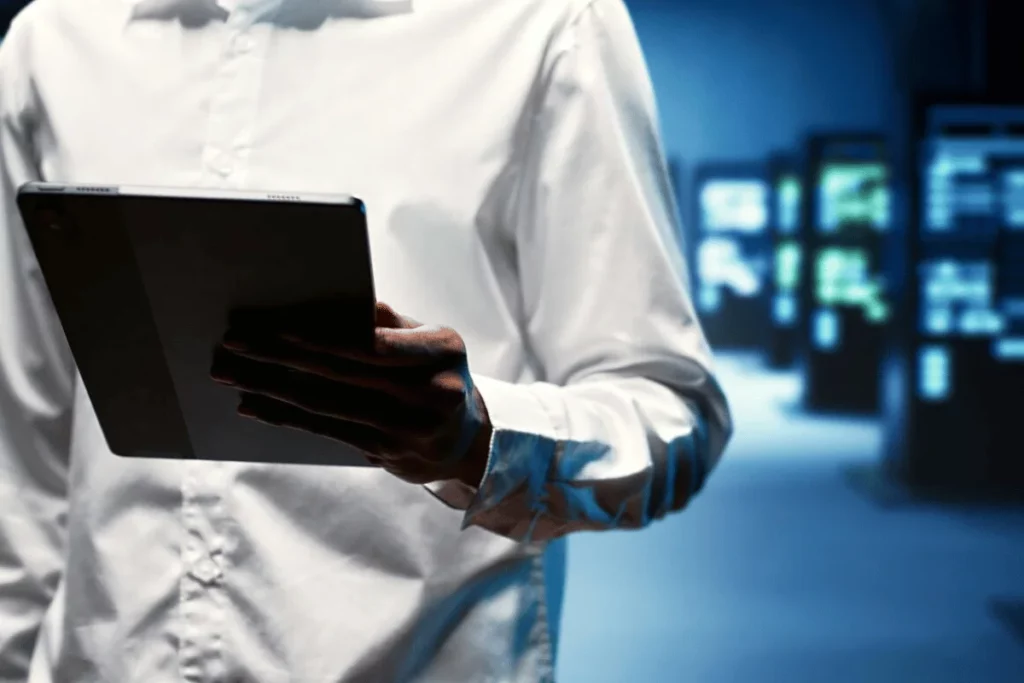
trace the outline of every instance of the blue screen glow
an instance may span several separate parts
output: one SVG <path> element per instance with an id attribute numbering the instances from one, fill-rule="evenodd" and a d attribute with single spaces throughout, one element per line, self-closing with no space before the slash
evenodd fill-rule
<path id="1" fill-rule="evenodd" d="M 703 230 L 707 232 L 724 232 L 761 233 L 767 229 L 769 209 L 768 203 L 769 195 L 768 183 L 759 179 L 716 179 L 705 182 L 700 190 L 700 202 Z"/>
<path id="2" fill-rule="evenodd" d="M 890 312 L 884 296 L 884 280 L 882 276 L 871 272 L 869 255 L 866 249 L 847 247 L 832 246 L 820 250 L 817 255 L 814 272 L 815 277 L 814 290 L 816 301 L 825 306 L 836 306 L 859 307 L 863 312 L 866 320 L 875 324 L 881 324 L 888 320 Z"/>
<path id="3" fill-rule="evenodd" d="M 885 231 L 890 225 L 891 204 L 887 166 L 880 162 L 844 161 L 824 163 L 820 173 L 818 229 L 825 233 L 835 233 L 851 227 L 865 227 L 878 231 Z"/>
<path id="4" fill-rule="evenodd" d="M 813 320 L 813 334 L 815 345 L 818 349 L 828 351 L 836 349 L 839 345 L 841 332 L 840 327 L 840 319 L 835 311 L 828 309 L 820 309 L 815 312 Z"/>
<path id="5" fill-rule="evenodd" d="M 787 239 L 778 244 L 775 249 L 775 288 L 776 294 L 773 304 L 773 319 L 776 324 L 785 327 L 792 327 L 797 323 L 799 309 L 798 298 L 798 289 L 801 278 L 801 265 L 803 254 L 803 250 L 797 240 Z"/>
<path id="6" fill-rule="evenodd" d="M 919 265 L 921 334 L 938 337 L 959 335 L 966 336 L 991 336 L 1001 334 L 1004 328 L 1004 315 L 996 308 L 993 288 L 994 268 L 990 261 L 946 258 L 926 261 Z"/>
<path id="7" fill-rule="evenodd" d="M 943 401 L 949 398 L 952 390 L 951 383 L 952 367 L 951 353 L 947 347 L 936 345 L 924 346 L 919 350 L 918 359 L 919 394 L 923 399 L 931 401 Z"/>
<path id="8" fill-rule="evenodd" d="M 705 284 L 701 284 L 699 292 L 698 303 L 701 311 L 711 313 L 717 312 L 720 309 L 722 296 L 720 287 Z"/>
<path id="9" fill-rule="evenodd" d="M 870 326 L 882 326 L 890 320 L 892 312 L 888 299 L 886 275 L 881 271 L 881 246 L 891 222 L 890 172 L 881 140 L 838 137 L 825 141 L 815 168 L 815 205 L 813 231 L 816 236 L 808 253 L 811 294 L 816 309 L 833 313 L 814 322 L 812 342 L 819 348 L 838 347 L 847 333 L 838 327 L 852 309 L 857 309 Z M 851 339 L 845 346 L 846 352 L 855 353 L 859 339 Z M 833 336 L 837 339 L 832 346 L 823 342 Z"/>
<path id="10" fill-rule="evenodd" d="M 1019 231 L 1024 230 L 1024 167 L 1020 168 L 1014 168 L 1003 173 L 1002 178 L 1003 219 L 1006 226 L 1009 230 Z"/>
<path id="11" fill-rule="evenodd" d="M 1004 225 L 1011 229 L 1024 230 L 1024 138 L 992 135 L 984 137 L 936 137 L 927 148 L 924 179 L 923 210 L 925 232 L 935 234 L 961 234 L 966 237 L 981 238 L 991 237 Z"/>
<path id="12" fill-rule="evenodd" d="M 998 359 L 1002 361 L 1015 362 L 1024 362 L 1024 337 L 1017 337 L 1013 338 L 1004 338 L 996 340 L 993 345 L 993 355 Z"/>
<path id="13" fill-rule="evenodd" d="M 801 183 L 798 175 L 788 174 L 779 178 L 776 187 L 775 195 L 777 218 L 777 228 L 780 234 L 787 235 L 793 235 L 799 232 L 802 190 Z"/>
<path id="14" fill-rule="evenodd" d="M 720 296 L 719 289 L 726 289 L 739 298 L 749 298 L 758 296 L 765 287 L 766 273 L 768 268 L 767 257 L 748 254 L 741 240 L 733 237 L 717 236 L 702 239 L 697 251 L 697 271 L 701 287 L 702 310 L 710 311 L 718 309 Z M 705 288 L 715 290 L 715 295 L 704 293 Z"/>
<path id="15" fill-rule="evenodd" d="M 797 320 L 797 304 L 796 297 L 791 294 L 779 294 L 774 298 L 773 307 L 773 318 L 775 322 L 781 326 L 789 327 L 794 325 Z"/>

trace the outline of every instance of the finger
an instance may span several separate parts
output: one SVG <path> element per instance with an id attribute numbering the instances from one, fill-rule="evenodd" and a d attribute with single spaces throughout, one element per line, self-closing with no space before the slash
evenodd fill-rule
<path id="1" fill-rule="evenodd" d="M 463 340 L 453 329 L 441 326 L 421 326 L 413 328 L 377 328 L 375 336 L 375 350 L 378 355 L 387 358 L 418 358 L 426 360 L 455 356 L 464 357 L 465 349 Z"/>
<path id="2" fill-rule="evenodd" d="M 240 415 L 271 426 L 301 431 L 336 441 L 360 450 L 370 463 L 409 483 L 420 485 L 431 483 L 439 478 L 424 461 L 408 456 L 396 456 L 397 449 L 390 446 L 391 440 L 385 435 L 375 430 L 357 425 L 341 423 L 305 412 L 290 405 L 257 395 L 243 393 L 238 411 Z"/>
<path id="3" fill-rule="evenodd" d="M 377 302 L 376 307 L 376 326 L 382 328 L 411 329 L 422 325 L 423 324 L 407 316 L 402 315 L 389 305 L 383 302 Z"/>
<path id="4" fill-rule="evenodd" d="M 365 304 L 361 301 L 330 300 L 255 312 L 243 310 L 233 313 L 230 320 L 232 327 L 258 333 L 268 330 L 273 330 L 290 341 L 301 342 L 328 347 L 340 347 L 359 354 L 372 353 L 372 348 L 367 348 L 368 337 L 365 333 Z M 374 328 L 403 329 L 412 329 L 422 326 L 419 322 L 401 315 L 388 305 L 382 302 L 375 305 L 372 324 Z"/>
<path id="5" fill-rule="evenodd" d="M 374 334 L 374 348 L 368 349 L 358 344 L 343 345 L 324 341 L 297 330 L 288 330 L 282 334 L 282 338 L 309 351 L 320 353 L 329 353 L 378 365 L 418 365 L 432 358 L 431 347 L 439 342 L 449 341 L 454 331 L 435 326 L 426 326 L 412 318 L 400 314 L 385 302 L 377 302 L 377 327 Z M 393 333 L 400 333 L 400 338 L 392 338 Z"/>
<path id="6" fill-rule="evenodd" d="M 427 406 L 413 406 L 393 396 L 377 391 L 330 381 L 322 378 L 243 358 L 226 361 L 234 366 L 230 372 L 232 386 L 248 393 L 261 395 L 323 417 L 365 425 L 388 433 L 413 439 L 422 438 L 436 431 L 439 418 L 436 411 Z"/>
<path id="7" fill-rule="evenodd" d="M 222 349 L 251 360 L 273 365 L 355 387 L 377 390 L 413 403 L 423 393 L 421 387 L 429 383 L 431 372 L 416 372 L 414 367 L 402 368 L 374 365 L 314 350 L 279 340 L 241 341 L 229 331 L 223 343 Z"/>
<path id="8" fill-rule="evenodd" d="M 238 355 L 220 346 L 214 349 L 213 357 L 209 374 L 212 379 L 217 382 L 229 386 L 235 386 L 238 376 L 245 370 L 241 366 L 245 359 L 240 359 Z"/>
<path id="9" fill-rule="evenodd" d="M 242 392 L 242 397 L 238 407 L 238 414 L 270 426 L 283 427 L 302 431 L 344 443 L 362 451 L 375 461 L 381 462 L 385 459 L 383 446 L 386 441 L 385 436 L 376 430 L 362 425 L 342 422 L 306 412 L 289 404 L 280 402 L 268 397 Z"/>
<path id="10" fill-rule="evenodd" d="M 306 412 L 291 405 L 266 397 L 243 392 L 238 412 L 242 416 L 256 420 L 266 425 L 302 431 L 346 444 L 363 452 L 372 464 L 380 467 L 394 476 L 410 484 L 424 485 L 438 480 L 437 468 L 424 460 L 416 454 L 405 449 L 395 446 L 392 439 L 379 431 L 359 425 L 343 423 Z"/>
<path id="11" fill-rule="evenodd" d="M 449 368 L 465 363 L 466 351 L 462 338 L 451 328 L 423 325 L 412 328 L 394 328 L 380 327 L 375 330 L 373 350 L 368 352 L 357 347 L 326 344 L 291 334 L 281 335 L 289 342 L 307 351 L 333 355 L 341 358 L 384 367 L 400 367 L 429 366 Z"/>

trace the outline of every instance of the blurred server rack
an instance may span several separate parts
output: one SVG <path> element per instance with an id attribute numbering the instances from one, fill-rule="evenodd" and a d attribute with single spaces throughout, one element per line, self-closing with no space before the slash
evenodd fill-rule
<path id="1" fill-rule="evenodd" d="M 887 469 L 911 485 L 964 494 L 1024 493 L 1024 449 L 1020 447 L 1018 426 L 1024 407 L 1024 102 L 931 95 L 919 97 L 915 105 L 914 157 L 918 166 L 911 187 L 908 269 L 911 284 L 906 293 L 908 314 L 899 321 L 885 398 L 886 444 L 884 452 Z"/>
<path id="2" fill-rule="evenodd" d="M 801 321 L 800 332 L 804 349 L 804 407 L 812 411 L 874 415 L 879 409 L 881 363 L 892 309 L 882 265 L 892 227 L 890 163 L 883 135 L 856 132 L 812 135 L 807 142 L 802 227 L 806 251 L 802 266 L 801 309 L 806 312 Z"/>
<path id="3" fill-rule="evenodd" d="M 737 349 L 764 349 L 770 324 L 770 286 L 772 259 L 772 245 L 769 224 L 770 189 L 765 164 L 753 162 L 703 163 L 695 169 L 690 204 L 693 208 L 694 239 L 690 242 L 689 255 L 694 284 L 694 296 L 698 312 L 709 340 L 716 348 Z"/>

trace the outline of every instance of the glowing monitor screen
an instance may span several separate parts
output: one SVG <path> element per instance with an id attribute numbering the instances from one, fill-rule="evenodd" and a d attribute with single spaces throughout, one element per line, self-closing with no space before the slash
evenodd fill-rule
<path id="1" fill-rule="evenodd" d="M 775 192 L 777 219 L 777 228 L 779 233 L 785 235 L 795 234 L 799 231 L 801 208 L 801 197 L 802 191 L 801 182 L 798 176 L 794 174 L 786 174 L 779 178 L 776 185 Z"/>
<path id="2" fill-rule="evenodd" d="M 880 162 L 845 161 L 826 163 L 822 166 L 819 179 L 818 229 L 826 233 L 834 233 L 849 229 L 861 229 L 866 228 L 876 231 L 883 231 L 888 228 L 890 220 L 890 191 L 888 185 L 888 173 L 886 165 Z"/>
<path id="3" fill-rule="evenodd" d="M 722 236 L 705 238 L 700 244 L 697 251 L 697 270 L 701 290 L 698 297 L 700 308 L 705 311 L 716 311 L 721 302 L 721 292 L 728 289 L 736 298 L 751 298 L 759 295 L 764 287 L 766 265 L 764 257 L 754 257 L 745 250 L 745 246 L 740 240 Z"/>
<path id="4" fill-rule="evenodd" d="M 867 321 L 877 324 L 882 323 L 889 319 L 890 312 L 884 297 L 885 286 L 883 278 L 871 272 L 869 256 L 865 249 L 846 247 L 828 247 L 819 251 L 814 265 L 816 302 L 821 306 L 830 307 L 856 307 L 861 309 Z"/>
<path id="5" fill-rule="evenodd" d="M 1024 231 L 1024 136 L 991 135 L 979 137 L 938 136 L 929 141 L 925 159 L 922 224 L 924 235 L 953 235 L 976 239 L 993 239 L 1000 229 Z"/>
<path id="6" fill-rule="evenodd" d="M 994 270 L 991 262 L 980 260 L 960 260 L 952 258 L 927 260 L 919 265 L 920 298 L 920 326 L 922 334 L 934 337 L 970 336 L 994 336 L 1002 334 L 1005 324 L 1004 315 L 996 308 L 993 288 Z"/>
<path id="7" fill-rule="evenodd" d="M 768 184 L 762 180 L 752 179 L 718 179 L 705 182 L 700 191 L 700 204 L 703 229 L 708 232 L 723 232 L 760 233 L 766 229 L 768 222 Z"/>
<path id="8" fill-rule="evenodd" d="M 927 243 L 931 257 L 919 265 L 920 333 L 932 339 L 947 337 L 971 337 L 991 340 L 993 356 L 999 361 L 1024 363 L 1024 105 L 997 104 L 937 105 L 928 109 L 927 131 L 922 145 L 919 237 Z"/>

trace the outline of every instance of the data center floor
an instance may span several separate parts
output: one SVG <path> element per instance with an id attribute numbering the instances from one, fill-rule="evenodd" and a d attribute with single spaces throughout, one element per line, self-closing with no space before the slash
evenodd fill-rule
<path id="1" fill-rule="evenodd" d="M 1016 634 L 1010 623 L 1024 618 L 1024 509 L 987 507 L 880 506 L 848 484 L 845 469 L 875 461 L 881 436 L 874 421 L 811 418 L 792 408 L 800 389 L 797 376 L 764 371 L 753 357 L 722 356 L 719 371 L 735 412 L 738 436 L 704 492 L 687 511 L 642 532 L 580 535 L 571 539 L 558 680 L 570 683 L 909 683 L 1019 683 L 1024 680 L 1024 633 Z"/>

